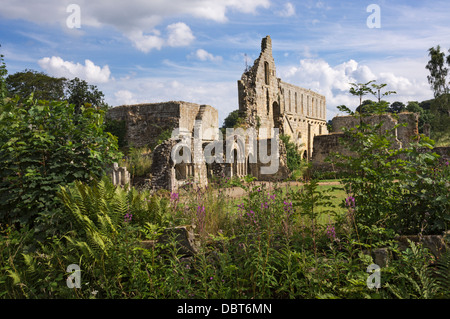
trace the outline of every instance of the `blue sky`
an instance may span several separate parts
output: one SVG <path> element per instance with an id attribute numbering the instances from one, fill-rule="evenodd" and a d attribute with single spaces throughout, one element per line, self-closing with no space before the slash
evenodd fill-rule
<path id="1" fill-rule="evenodd" d="M 344 104 L 354 109 L 358 101 L 348 94 L 349 82 L 366 82 L 370 80 L 388 84 L 388 88 L 397 92 L 389 101 L 421 101 L 433 97 L 427 81 L 428 48 L 439 45 L 447 52 L 450 45 L 450 3 L 446 1 L 344 1 L 312 0 L 300 1 L 268 0 L 132 0 L 125 1 L 87 0 L 57 0 L 30 1 L 2 0 L 0 11 L 0 52 L 4 54 L 9 73 L 32 69 L 54 76 L 81 77 L 104 92 L 106 100 L 111 106 L 148 102 L 179 100 L 210 105 L 218 109 L 220 125 L 227 114 L 238 107 L 237 82 L 245 68 L 245 54 L 249 65 L 259 56 L 261 38 L 271 35 L 278 76 L 284 81 L 314 90 L 327 96 L 327 119 L 339 114 L 336 106 Z M 367 19 L 375 12 L 366 10 L 371 3 L 379 6 L 380 28 L 368 28 Z M 80 12 L 68 10 L 70 4 L 76 4 Z M 79 20 L 80 28 L 70 28 Z"/>

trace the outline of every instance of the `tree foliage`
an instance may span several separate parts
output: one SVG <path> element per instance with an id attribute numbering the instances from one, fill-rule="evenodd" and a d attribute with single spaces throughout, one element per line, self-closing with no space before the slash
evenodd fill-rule
<path id="1" fill-rule="evenodd" d="M 74 113 L 75 105 L 56 101 L 38 101 L 31 98 L 21 103 L 18 98 L 6 99 L 6 103 L 0 107 L 0 196 L 1 224 L 33 225 L 38 232 L 45 230 L 48 234 L 56 229 L 58 223 L 65 222 L 58 214 L 60 210 L 60 202 L 55 198 L 60 186 L 68 184 L 76 180 L 86 181 L 103 176 L 111 163 L 118 160 L 117 139 L 104 131 L 103 110 L 81 107 L 79 113 Z"/>
<path id="2" fill-rule="evenodd" d="M 4 62 L 4 57 L 1 53 L 0 56 L 0 106 L 3 102 L 4 97 L 5 98 L 7 94 L 6 85 L 6 78 L 7 72 L 6 65 Z"/>
<path id="3" fill-rule="evenodd" d="M 434 99 L 430 104 L 430 109 L 433 116 L 431 119 L 432 132 L 432 137 L 438 140 L 442 138 L 449 138 L 450 134 L 450 127 L 449 123 L 450 119 L 450 82 L 447 82 L 448 69 L 445 65 L 446 62 L 450 67 L 450 53 L 446 58 L 444 52 L 442 52 L 439 45 L 435 48 L 433 47 L 429 49 L 429 55 L 430 59 L 426 67 L 430 73 L 427 77 L 429 83 L 434 93 Z"/>
<path id="4" fill-rule="evenodd" d="M 91 106 L 99 108 L 106 108 L 107 106 L 104 100 L 104 94 L 94 85 L 89 85 L 87 82 L 76 77 L 66 83 L 66 97 L 68 102 L 75 105 L 75 110 L 78 111 L 83 106 Z"/>
<path id="5" fill-rule="evenodd" d="M 346 155 L 335 154 L 332 161 L 349 174 L 343 181 L 346 191 L 355 199 L 356 205 L 354 213 L 356 221 L 364 227 L 379 227 L 391 229 L 398 233 L 407 234 L 427 233 L 440 234 L 450 226 L 449 204 L 450 200 L 448 191 L 449 183 L 449 166 L 438 162 L 439 156 L 433 152 L 425 153 L 419 150 L 425 148 L 432 149 L 434 142 L 423 136 L 416 142 L 398 149 L 393 145 L 395 129 L 404 124 L 399 124 L 388 130 L 382 131 L 382 121 L 373 125 L 362 122 L 353 129 L 344 129 L 345 137 L 342 142 L 351 153 Z M 374 110 L 383 110 L 385 106 L 382 102 L 374 102 Z M 349 108 L 341 107 L 343 111 Z"/>
<path id="6" fill-rule="evenodd" d="M 445 53 L 441 51 L 439 44 L 436 48 L 433 47 L 428 50 L 430 59 L 426 67 L 430 73 L 427 77 L 429 83 L 434 93 L 435 98 L 441 95 L 449 92 L 449 88 L 447 84 L 446 79 L 448 73 L 448 69 L 444 66 L 445 60 Z M 450 66 L 450 58 L 447 56 L 447 62 Z"/>
<path id="7" fill-rule="evenodd" d="M 302 159 L 297 147 L 291 140 L 290 142 L 290 136 L 288 135 L 280 135 L 280 139 L 284 144 L 286 148 L 287 165 L 290 171 L 292 172 L 298 169 L 302 166 Z"/>
<path id="8" fill-rule="evenodd" d="M 233 128 L 239 125 L 242 121 L 239 115 L 239 110 L 235 110 L 231 112 L 230 112 L 226 118 L 225 117 L 224 122 L 222 128 Z"/>
<path id="9" fill-rule="evenodd" d="M 63 77 L 59 78 L 50 76 L 44 73 L 26 69 L 25 71 L 9 75 L 6 79 L 6 88 L 10 97 L 20 96 L 22 102 L 33 94 L 33 98 L 38 100 L 59 101 L 67 101 L 71 104 L 75 104 L 75 111 L 77 111 L 83 106 L 91 106 L 99 108 L 106 108 L 107 106 L 104 100 L 104 94 L 94 85 L 90 85 L 84 80 L 77 78 L 69 80 Z"/>
<path id="10" fill-rule="evenodd" d="M 9 75 L 6 79 L 6 86 L 10 96 L 13 97 L 17 95 L 24 99 L 28 98 L 32 94 L 35 99 L 40 100 L 51 100 L 60 101 L 65 99 L 65 84 L 67 80 L 64 78 L 57 78 L 49 76 L 44 73 L 26 69 L 25 71 Z"/>

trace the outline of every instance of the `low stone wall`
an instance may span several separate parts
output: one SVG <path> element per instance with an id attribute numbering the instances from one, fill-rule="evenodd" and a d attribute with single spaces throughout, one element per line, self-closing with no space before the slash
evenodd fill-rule
<path id="1" fill-rule="evenodd" d="M 331 133 L 333 134 L 314 136 L 314 145 L 312 157 L 311 162 L 313 171 L 339 171 L 338 167 L 337 167 L 330 163 L 325 161 L 332 153 L 338 153 L 347 156 L 355 155 L 342 145 L 341 139 L 345 138 L 345 133 Z"/>
<path id="2" fill-rule="evenodd" d="M 419 136 L 418 126 L 419 114 L 408 112 L 404 112 L 395 115 L 389 114 L 376 115 L 366 116 L 361 118 L 352 116 L 338 116 L 332 119 L 332 132 L 339 133 L 343 133 L 343 128 L 350 129 L 355 127 L 360 124 L 360 120 L 364 123 L 374 125 L 383 122 L 381 129 L 383 131 L 394 129 L 394 126 L 400 123 L 407 125 L 405 126 L 400 126 L 394 131 L 396 131 L 395 135 L 400 147 L 407 145 L 413 141 L 415 137 Z M 398 116 L 398 119 L 394 118 Z"/>

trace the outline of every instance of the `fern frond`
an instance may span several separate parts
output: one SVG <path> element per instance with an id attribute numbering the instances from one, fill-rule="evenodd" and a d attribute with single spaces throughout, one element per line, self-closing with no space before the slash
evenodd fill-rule
<path id="1" fill-rule="evenodd" d="M 450 288 L 449 290 L 450 284 L 450 250 L 447 250 L 438 260 L 436 264 L 436 269 L 434 272 L 438 293 L 440 295 L 444 298 L 450 298 Z"/>

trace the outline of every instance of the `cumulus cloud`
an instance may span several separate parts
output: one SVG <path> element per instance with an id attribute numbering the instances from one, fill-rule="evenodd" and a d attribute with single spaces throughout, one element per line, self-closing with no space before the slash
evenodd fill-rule
<path id="1" fill-rule="evenodd" d="M 160 37 L 158 32 L 154 32 L 154 34 L 145 34 L 139 30 L 135 30 L 126 33 L 126 35 L 136 48 L 141 51 L 147 53 L 154 49 L 160 50 L 164 44 L 164 40 Z"/>
<path id="2" fill-rule="evenodd" d="M 137 99 L 135 99 L 133 93 L 128 90 L 120 90 L 114 93 L 115 101 L 116 105 L 130 105 L 135 104 L 137 103 Z"/>
<path id="3" fill-rule="evenodd" d="M 51 58 L 45 57 L 39 60 L 38 63 L 42 69 L 52 76 L 61 77 L 65 77 L 70 79 L 76 77 L 84 80 L 90 83 L 105 83 L 109 81 L 111 73 L 108 65 L 101 67 L 96 65 L 91 61 L 87 59 L 85 60 L 85 64 L 76 63 L 69 61 L 65 61 L 60 57 L 51 56 Z"/>
<path id="4" fill-rule="evenodd" d="M 131 30 L 124 33 L 137 49 L 143 52 L 147 53 L 154 49 L 159 50 L 164 46 L 177 47 L 187 46 L 193 42 L 195 38 L 189 26 L 182 22 L 178 22 L 167 26 L 167 38 L 161 37 L 161 32 L 155 29 L 149 34 L 144 34 L 144 32 L 138 29 Z"/>
<path id="5" fill-rule="evenodd" d="M 290 2 L 286 2 L 288 3 L 285 3 L 282 10 L 276 12 L 277 15 L 284 17 L 289 17 L 295 15 L 296 12 L 295 9 L 294 5 Z"/>
<path id="6" fill-rule="evenodd" d="M 392 72 L 386 71 L 376 72 L 368 65 L 361 64 L 354 60 L 349 60 L 340 64 L 333 66 L 321 59 L 304 59 L 296 66 L 291 66 L 280 70 L 281 74 L 281 78 L 285 81 L 307 88 L 325 95 L 327 102 L 328 118 L 331 118 L 338 113 L 336 106 L 343 104 L 353 109 L 358 105 L 359 99 L 353 96 L 349 93 L 350 83 L 366 83 L 375 79 L 377 84 L 386 83 L 388 90 L 397 92 L 397 94 L 387 99 L 392 102 L 397 100 L 405 102 L 415 100 L 421 101 L 425 99 L 429 98 L 426 80 L 424 80 L 420 77 L 413 78 L 403 76 L 398 74 L 396 69 L 392 68 Z M 374 98 L 373 96 L 367 96 L 368 100 Z"/>
<path id="7" fill-rule="evenodd" d="M 169 33 L 168 39 L 167 40 L 167 44 L 172 47 L 186 46 L 190 44 L 195 38 L 190 28 L 185 23 L 179 22 L 180 23 L 175 23 L 168 26 L 167 29 Z"/>
<path id="8" fill-rule="evenodd" d="M 78 0 L 77 3 L 80 9 L 81 25 L 81 33 L 84 27 L 100 27 L 111 26 L 115 28 L 128 38 L 137 49 L 146 52 L 156 49 L 160 49 L 165 45 L 176 47 L 189 45 L 194 39 L 191 29 L 183 22 L 174 23 L 167 26 L 168 37 L 161 37 L 157 28 L 164 29 L 164 20 L 188 16 L 210 20 L 221 23 L 227 22 L 227 11 L 232 10 L 245 13 L 255 13 L 258 8 L 268 8 L 271 0 L 202 0 L 190 1 L 182 0 L 160 1 L 150 1 L 132 0 L 116 2 L 112 5 L 110 1 L 104 0 Z M 21 19 L 38 23 L 58 23 L 69 31 L 66 22 L 69 16 L 65 9 L 74 1 L 70 0 L 48 0 L 44 2 L 38 2 L 30 0 L 24 0 L 20 2 L 13 0 L 3 0 L 0 16 L 9 19 Z"/>
<path id="9" fill-rule="evenodd" d="M 220 56 L 215 56 L 212 54 L 203 49 L 198 49 L 189 56 L 197 59 L 201 61 L 211 61 L 215 62 L 222 61 L 222 57 Z"/>

